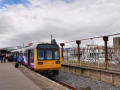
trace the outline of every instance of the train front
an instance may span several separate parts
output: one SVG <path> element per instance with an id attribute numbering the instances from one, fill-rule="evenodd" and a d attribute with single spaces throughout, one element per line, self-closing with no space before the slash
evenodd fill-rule
<path id="1" fill-rule="evenodd" d="M 36 71 L 42 71 L 51 72 L 57 74 L 58 74 L 60 67 L 61 69 L 61 65 L 60 54 L 59 47 L 56 43 L 54 44 L 38 44 L 36 50 L 35 59 L 36 57 L 35 61 L 36 59 L 35 63 L 35 67 L 34 67 Z"/>

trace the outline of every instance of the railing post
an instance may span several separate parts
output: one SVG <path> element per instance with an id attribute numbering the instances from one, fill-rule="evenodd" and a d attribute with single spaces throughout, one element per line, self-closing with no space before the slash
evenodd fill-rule
<path id="1" fill-rule="evenodd" d="M 103 38 L 104 42 L 105 52 L 105 69 L 107 69 L 108 65 L 108 47 L 107 46 L 108 36 L 104 36 Z"/>
<path id="2" fill-rule="evenodd" d="M 81 41 L 80 40 L 76 40 L 77 46 L 78 59 L 79 64 L 80 62 L 80 47 Z"/>
<path id="3" fill-rule="evenodd" d="M 63 48 L 65 44 L 63 43 L 60 44 L 61 48 L 61 58 L 63 61 L 63 52 L 64 48 Z"/>

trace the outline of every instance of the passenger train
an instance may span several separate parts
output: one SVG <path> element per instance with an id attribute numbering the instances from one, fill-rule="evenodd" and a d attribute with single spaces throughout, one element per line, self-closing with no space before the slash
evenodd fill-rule
<path id="1" fill-rule="evenodd" d="M 31 47 L 26 47 L 22 49 L 22 51 L 24 59 L 23 64 L 28 67 L 36 71 L 48 73 L 48 74 L 51 73 L 54 75 L 57 75 L 59 72 L 59 70 L 61 67 L 60 51 L 60 50 L 59 46 L 54 39 L 53 41 L 52 39 L 51 43 L 42 43 L 30 46 Z"/>

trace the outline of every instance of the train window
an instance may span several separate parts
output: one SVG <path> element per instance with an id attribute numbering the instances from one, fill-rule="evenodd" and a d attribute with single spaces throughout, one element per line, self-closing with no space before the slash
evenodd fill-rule
<path id="1" fill-rule="evenodd" d="M 47 57 L 48 61 L 50 59 L 52 59 L 52 51 L 51 50 L 47 50 Z"/>
<path id="2" fill-rule="evenodd" d="M 31 57 L 34 58 L 34 53 L 32 49 L 31 52 Z"/>
<path id="3" fill-rule="evenodd" d="M 44 60 L 44 51 L 42 50 L 38 50 L 38 60 Z"/>
<path id="4" fill-rule="evenodd" d="M 55 51 L 55 59 L 59 59 L 59 51 Z"/>

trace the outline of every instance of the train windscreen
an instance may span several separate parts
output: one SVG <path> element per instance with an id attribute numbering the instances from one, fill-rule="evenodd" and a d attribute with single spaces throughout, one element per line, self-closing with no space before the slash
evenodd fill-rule
<path id="1" fill-rule="evenodd" d="M 44 56 L 44 50 L 38 50 L 38 60 L 44 60 L 45 59 Z"/>
<path id="2" fill-rule="evenodd" d="M 59 60 L 60 59 L 59 50 L 59 46 L 57 45 L 50 45 L 46 44 L 48 45 L 39 45 L 37 49 L 37 52 L 38 60 Z"/>

